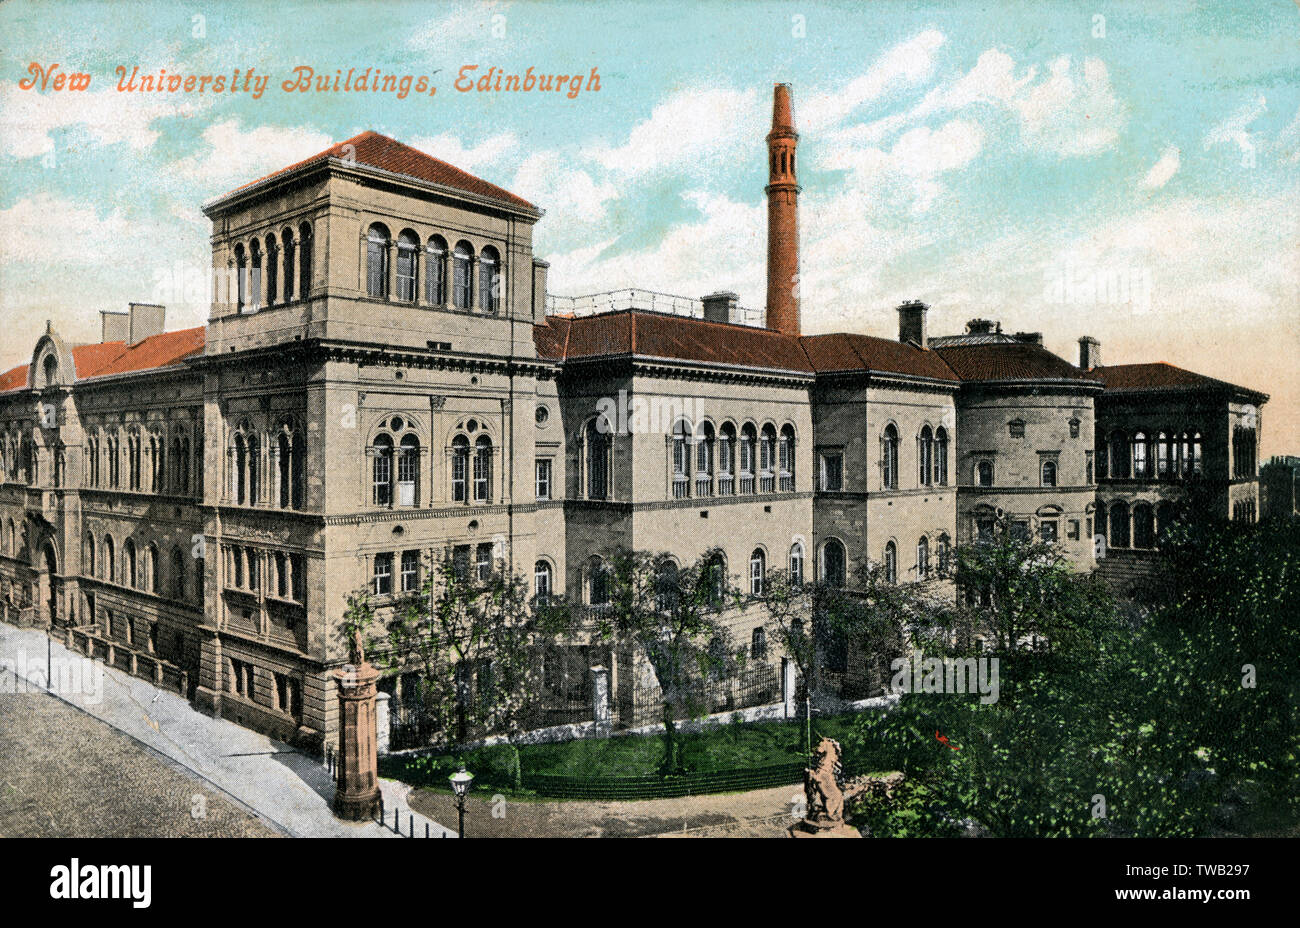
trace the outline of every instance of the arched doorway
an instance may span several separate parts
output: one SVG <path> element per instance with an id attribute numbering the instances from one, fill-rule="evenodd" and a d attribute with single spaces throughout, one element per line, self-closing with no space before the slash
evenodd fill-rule
<path id="1" fill-rule="evenodd" d="M 57 557 L 53 542 L 47 541 L 42 547 L 42 554 L 39 573 L 39 598 L 41 617 L 45 624 L 53 624 L 59 617 L 59 596 L 57 576 Z"/>

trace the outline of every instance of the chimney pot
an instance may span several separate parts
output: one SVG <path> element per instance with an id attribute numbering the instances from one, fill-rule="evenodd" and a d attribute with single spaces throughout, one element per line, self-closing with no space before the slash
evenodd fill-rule
<path id="1" fill-rule="evenodd" d="M 1083 370 L 1090 370 L 1100 366 L 1100 344 L 1098 340 L 1090 336 L 1084 336 L 1079 339 L 1079 367 Z"/>
<path id="2" fill-rule="evenodd" d="M 165 316 L 165 307 L 159 304 L 137 303 L 133 302 L 129 304 L 128 323 L 128 343 L 132 345 L 152 336 L 162 334 L 164 330 Z"/>
<path id="3" fill-rule="evenodd" d="M 708 321 L 721 322 L 734 322 L 739 299 L 737 293 L 726 291 L 719 291 L 702 297 L 703 309 L 703 318 Z"/>
<path id="4" fill-rule="evenodd" d="M 911 342 L 923 349 L 927 347 L 927 319 L 928 305 L 919 300 L 912 300 L 903 303 L 897 307 L 899 318 L 899 341 L 904 343 Z"/>

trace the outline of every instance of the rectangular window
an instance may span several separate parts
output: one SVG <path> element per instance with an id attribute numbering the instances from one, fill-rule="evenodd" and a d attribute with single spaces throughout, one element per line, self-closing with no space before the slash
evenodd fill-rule
<path id="1" fill-rule="evenodd" d="M 1043 541 L 1049 543 L 1056 543 L 1058 540 L 1058 522 L 1055 520 L 1044 520 L 1040 522 L 1040 536 Z"/>
<path id="2" fill-rule="evenodd" d="M 537 500 L 551 500 L 552 462 L 549 458 L 535 461 L 535 471 L 536 479 L 535 483 Z"/>
<path id="3" fill-rule="evenodd" d="M 1067 537 L 1072 540 L 1078 540 L 1080 536 L 1080 525 L 1079 520 L 1070 520 L 1068 524 Z"/>
<path id="4" fill-rule="evenodd" d="M 393 592 L 392 584 L 393 555 L 389 553 L 376 554 L 374 560 L 373 583 L 373 590 L 375 595 L 387 595 Z"/>
<path id="5" fill-rule="evenodd" d="M 462 582 L 466 581 L 469 577 L 471 550 L 469 545 L 458 545 L 453 548 L 452 563 L 452 571 L 455 578 Z"/>
<path id="6" fill-rule="evenodd" d="M 981 542 L 988 542 L 993 539 L 994 529 L 994 521 L 991 519 L 979 519 L 976 523 L 976 530 L 977 540 Z"/>
<path id="7" fill-rule="evenodd" d="M 1030 537 L 1029 522 L 1022 520 L 1018 520 L 1011 523 L 1010 532 L 1011 538 L 1018 541 L 1027 541 Z"/>
<path id="8" fill-rule="evenodd" d="M 407 550 L 402 552 L 401 561 L 401 591 L 406 592 L 413 592 L 419 590 L 419 577 L 420 555 L 419 550 Z"/>
<path id="9" fill-rule="evenodd" d="M 842 481 L 843 459 L 842 452 L 823 452 L 820 456 L 820 490 L 830 492 L 840 491 L 842 487 Z"/>
<path id="10" fill-rule="evenodd" d="M 493 566 L 493 545 L 489 543 L 479 543 L 476 549 L 475 567 L 477 581 L 484 582 L 490 578 Z"/>

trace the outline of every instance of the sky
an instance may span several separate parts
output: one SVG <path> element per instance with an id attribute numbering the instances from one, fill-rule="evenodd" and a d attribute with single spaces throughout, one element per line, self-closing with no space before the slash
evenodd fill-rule
<path id="1" fill-rule="evenodd" d="M 1164 361 L 1270 393 L 1263 415 L 1263 456 L 1300 451 L 1300 9 L 1295 0 L 1208 2 L 720 3 L 413 3 L 13 3 L 0 6 L 0 370 L 25 362 L 48 319 L 70 343 L 98 341 L 99 310 L 123 310 L 130 299 L 167 303 L 169 329 L 203 324 L 210 227 L 199 207 L 220 194 L 369 128 L 396 138 L 522 195 L 546 210 L 535 231 L 535 253 L 551 262 L 550 292 L 569 296 L 636 286 L 691 297 L 733 289 L 746 307 L 764 304 L 766 136 L 774 82 L 792 83 L 799 146 L 803 332 L 853 331 L 896 338 L 896 305 L 914 297 L 930 303 L 930 334 L 958 334 L 971 317 L 998 319 L 1007 331 L 1043 331 L 1046 346 L 1074 362 L 1080 335 L 1098 337 L 1105 363 Z M 353 69 L 429 78 L 433 94 L 287 92 L 280 87 L 300 65 L 326 75 Z M 599 75 L 600 88 L 568 93 L 458 92 L 455 83 L 466 65 L 523 73 Z M 239 92 L 119 92 L 117 68 L 195 77 L 240 74 Z M 85 92 L 19 86 L 34 65 L 91 75 Z M 241 89 L 247 69 L 270 80 L 259 99 Z"/>

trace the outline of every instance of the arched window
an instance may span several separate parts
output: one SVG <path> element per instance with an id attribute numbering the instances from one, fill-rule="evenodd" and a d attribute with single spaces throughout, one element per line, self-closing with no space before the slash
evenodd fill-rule
<path id="1" fill-rule="evenodd" d="M 52 353 L 46 355 L 43 361 L 43 380 L 42 385 L 47 387 L 55 385 L 58 375 L 58 361 L 56 356 Z"/>
<path id="2" fill-rule="evenodd" d="M 534 566 L 534 589 L 537 602 L 543 604 L 549 602 L 552 590 L 552 569 L 549 563 L 543 560 L 537 560 Z"/>
<path id="3" fill-rule="evenodd" d="M 190 442 L 188 436 L 182 435 L 180 441 L 180 452 L 178 456 L 177 463 L 179 477 L 178 488 L 182 493 L 187 494 L 191 492 L 190 469 Z"/>
<path id="4" fill-rule="evenodd" d="M 607 421 L 603 417 L 590 420 L 585 428 L 584 443 L 585 447 L 586 495 L 588 499 L 599 500 L 609 499 L 610 438 Z"/>
<path id="5" fill-rule="evenodd" d="M 120 449 L 118 436 L 114 435 L 107 440 L 108 470 L 109 486 L 116 488 L 121 487 L 120 476 Z"/>
<path id="6" fill-rule="evenodd" d="M 501 275 L 501 264 L 498 252 L 491 246 L 484 246 L 479 258 L 479 271 L 480 309 L 486 313 L 498 313 L 500 305 Z"/>
<path id="7" fill-rule="evenodd" d="M 103 569 L 101 573 L 104 579 L 115 583 L 117 579 L 115 548 L 113 539 L 111 535 L 106 535 L 104 539 L 103 552 Z"/>
<path id="8" fill-rule="evenodd" d="M 1055 487 L 1057 484 L 1057 465 L 1054 459 L 1046 459 L 1041 462 L 1041 485 L 1044 487 Z"/>
<path id="9" fill-rule="evenodd" d="M 1108 540 L 1110 547 L 1115 548 L 1130 548 L 1130 510 L 1128 504 L 1122 501 L 1116 503 L 1110 508 L 1109 517 L 1110 530 Z"/>
<path id="10" fill-rule="evenodd" d="M 160 591 L 158 571 L 158 551 L 156 546 L 150 542 L 145 551 L 145 570 L 144 585 L 151 594 L 158 595 Z"/>
<path id="11" fill-rule="evenodd" d="M 162 438 L 156 435 L 151 435 L 149 440 L 150 456 L 151 491 L 155 493 L 165 492 L 165 445 Z"/>
<path id="12" fill-rule="evenodd" d="M 712 485 L 715 438 L 713 426 L 708 421 L 696 428 L 695 443 L 695 495 L 699 497 L 711 496 L 713 491 Z"/>
<path id="13" fill-rule="evenodd" d="M 471 306 L 472 294 L 471 268 L 473 257 L 473 249 L 467 242 L 461 241 L 456 245 L 453 257 L 453 298 L 455 308 L 462 310 L 469 310 Z"/>
<path id="14" fill-rule="evenodd" d="M 749 562 L 750 596 L 761 596 L 764 592 L 766 568 L 765 555 L 761 549 L 755 549 L 751 554 Z"/>
<path id="15" fill-rule="evenodd" d="M 710 601 L 714 604 L 720 604 L 727 594 L 728 586 L 728 572 L 725 558 L 720 550 L 715 550 L 706 557 L 701 577 L 701 582 Z"/>
<path id="16" fill-rule="evenodd" d="M 655 607 L 658 612 L 665 614 L 672 614 L 677 611 L 680 601 L 679 567 L 671 558 L 665 558 L 656 565 L 653 579 L 655 599 Z"/>
<path id="17" fill-rule="evenodd" d="M 125 585 L 133 589 L 139 587 L 139 577 L 136 547 L 132 539 L 127 539 L 124 545 L 124 578 Z"/>
<path id="18" fill-rule="evenodd" d="M 1147 435 L 1140 431 L 1135 434 L 1131 447 L 1132 461 L 1132 477 L 1144 480 L 1148 475 Z"/>
<path id="19" fill-rule="evenodd" d="M 138 431 L 133 430 L 128 433 L 128 467 L 129 487 L 130 491 L 141 491 L 141 438 Z"/>
<path id="20" fill-rule="evenodd" d="M 451 450 L 452 476 L 451 482 L 452 488 L 452 498 L 454 502 L 468 502 L 469 440 L 465 435 L 457 435 L 453 438 Z"/>
<path id="21" fill-rule="evenodd" d="M 443 306 L 447 303 L 446 284 L 446 264 L 448 249 L 445 239 L 438 235 L 433 235 L 428 241 L 426 248 L 425 301 L 434 306 Z"/>
<path id="22" fill-rule="evenodd" d="M 757 438 L 757 433 L 753 424 L 747 423 L 741 429 L 739 441 L 739 471 L 740 485 L 739 492 L 743 494 L 751 494 L 755 492 L 755 458 Z"/>
<path id="23" fill-rule="evenodd" d="M 1116 430 L 1110 437 L 1109 449 L 1110 453 L 1110 477 L 1117 479 L 1127 479 L 1130 473 L 1129 444 L 1127 435 L 1123 431 Z"/>
<path id="24" fill-rule="evenodd" d="M 266 240 L 266 256 L 267 266 L 266 270 L 267 280 L 267 295 L 266 302 L 268 306 L 275 304 L 278 291 L 278 279 L 279 251 L 275 234 L 269 234 Z"/>
<path id="25" fill-rule="evenodd" d="M 474 472 L 474 500 L 479 501 L 487 501 L 491 500 L 492 478 L 492 441 L 487 435 L 480 435 L 475 443 Z"/>
<path id="26" fill-rule="evenodd" d="M 924 425 L 918 437 L 918 485 L 923 486 L 931 485 L 933 478 L 933 465 L 934 447 L 933 434 L 929 425 Z"/>
<path id="27" fill-rule="evenodd" d="M 734 475 L 735 471 L 735 463 L 736 433 L 734 425 L 725 422 L 718 433 L 716 453 L 718 484 L 718 494 L 723 495 L 732 495 L 735 491 Z"/>
<path id="28" fill-rule="evenodd" d="M 300 267 L 299 272 L 300 285 L 298 289 L 302 299 L 307 299 L 311 297 L 313 266 L 312 261 L 314 242 L 311 224 L 303 221 L 299 228 L 300 255 L 299 260 Z"/>
<path id="29" fill-rule="evenodd" d="M 1192 472 L 1198 474 L 1202 473 L 1202 438 L 1200 432 L 1195 432 L 1192 437 L 1191 448 Z M 1254 430 L 1251 428 L 1248 449 L 1250 460 L 1250 475 L 1254 476 Z"/>
<path id="30" fill-rule="evenodd" d="M 935 444 L 933 478 L 934 485 L 946 486 L 948 482 L 948 459 L 949 443 L 948 434 L 945 428 L 941 426 L 937 430 L 935 436 Z"/>
<path id="31" fill-rule="evenodd" d="M 392 506 L 392 486 L 393 442 L 390 436 L 382 433 L 375 438 L 371 451 L 372 457 L 372 504 L 382 506 Z"/>
<path id="32" fill-rule="evenodd" d="M 281 239 L 283 271 L 283 298 L 285 303 L 290 302 L 294 299 L 295 289 L 295 269 L 293 232 L 291 228 L 285 228 L 282 232 Z"/>
<path id="33" fill-rule="evenodd" d="M 397 245 L 397 265 L 396 269 L 397 285 L 397 298 L 403 302 L 416 302 L 417 286 L 417 268 L 420 245 L 417 235 L 409 230 L 405 230 L 400 234 Z"/>
<path id="34" fill-rule="evenodd" d="M 366 267 L 367 295 L 376 298 L 385 298 L 388 294 L 388 259 L 390 238 L 388 229 L 380 223 L 370 225 L 367 235 L 367 258 Z"/>
<path id="35" fill-rule="evenodd" d="M 419 474 L 420 446 L 418 436 L 408 432 L 400 441 L 397 456 L 397 506 L 412 507 L 417 505 Z"/>
<path id="36" fill-rule="evenodd" d="M 237 312 L 243 312 L 244 308 L 248 303 L 248 285 L 247 258 L 243 243 L 235 245 L 234 258 L 236 273 L 236 291 L 237 297 L 236 302 Z"/>
<path id="37" fill-rule="evenodd" d="M 976 484 L 981 487 L 989 487 L 993 486 L 994 478 L 994 471 L 992 462 L 987 460 L 980 460 L 976 467 Z"/>
<path id="38" fill-rule="evenodd" d="M 180 547 L 173 547 L 171 554 L 171 564 L 172 596 L 178 600 L 184 600 L 186 596 L 186 576 L 183 552 Z"/>
<path id="39" fill-rule="evenodd" d="M 88 576 L 92 577 L 96 577 L 96 546 L 94 537 L 91 533 L 87 533 L 84 540 L 83 549 L 83 562 L 85 571 Z"/>
<path id="40" fill-rule="evenodd" d="M 804 549 L 802 543 L 796 542 L 790 547 L 788 558 L 788 573 L 790 585 L 797 587 L 803 585 L 804 573 Z"/>
<path id="41" fill-rule="evenodd" d="M 882 457 L 881 462 L 883 487 L 887 489 L 896 489 L 898 484 L 898 438 L 897 431 L 893 424 L 888 424 L 885 429 L 882 436 Z"/>
<path id="42" fill-rule="evenodd" d="M 759 488 L 760 492 L 765 493 L 775 492 L 776 440 L 776 429 L 770 424 L 766 424 L 761 430 L 759 442 L 759 473 L 760 477 Z"/>
<path id="43" fill-rule="evenodd" d="M 838 539 L 832 539 L 825 542 L 822 548 L 822 581 L 829 586 L 839 588 L 844 586 L 846 579 L 846 553 L 843 545 Z"/>
<path id="44" fill-rule="evenodd" d="M 884 554 L 884 568 L 886 581 L 890 583 L 897 583 L 897 549 L 895 544 L 892 540 L 886 543 Z"/>
<path id="45" fill-rule="evenodd" d="M 795 439 L 794 430 L 791 425 L 787 424 L 781 430 L 779 441 L 778 456 L 779 489 L 783 492 L 793 492 L 795 487 L 794 481 L 795 459 Z"/>
<path id="46" fill-rule="evenodd" d="M 753 629 L 751 635 L 751 641 L 750 654 L 752 659 L 757 660 L 765 660 L 767 656 L 767 646 L 765 629 L 760 626 Z"/>
<path id="47" fill-rule="evenodd" d="M 948 538 L 945 534 L 939 538 L 936 543 L 935 549 L 937 565 L 937 570 L 940 576 L 947 576 L 950 569 L 950 550 Z"/>
<path id="48" fill-rule="evenodd" d="M 916 567 L 918 579 L 923 580 L 928 577 L 930 569 L 929 546 L 929 542 L 927 537 L 922 536 L 917 542 L 916 551 Z"/>
<path id="49" fill-rule="evenodd" d="M 598 607 L 608 605 L 610 601 L 609 578 L 609 571 L 603 561 L 596 559 L 592 563 L 589 569 L 588 598 L 589 605 Z"/>
<path id="50" fill-rule="evenodd" d="M 1151 505 L 1144 503 L 1135 504 L 1132 511 L 1133 521 L 1133 547 L 1147 549 L 1155 547 L 1155 532 L 1154 513 Z"/>
<path id="51" fill-rule="evenodd" d="M 674 423 L 671 443 L 672 453 L 673 498 L 686 498 L 689 494 L 690 447 L 689 440 L 691 429 L 690 423 L 683 419 L 679 419 Z"/>
<path id="52" fill-rule="evenodd" d="M 249 306 L 255 311 L 263 306 L 263 258 L 259 240 L 255 238 L 250 241 Z"/>

